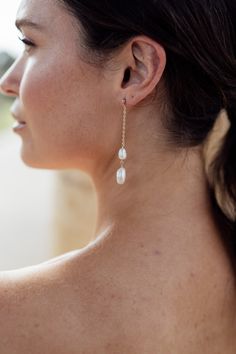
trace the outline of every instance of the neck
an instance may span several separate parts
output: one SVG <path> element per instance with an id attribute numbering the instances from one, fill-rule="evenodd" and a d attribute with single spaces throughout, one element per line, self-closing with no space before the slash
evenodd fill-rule
<path id="1" fill-rule="evenodd" d="M 185 238 L 191 230 L 194 239 L 194 233 L 202 232 L 204 227 L 205 232 L 217 232 L 212 211 L 209 192 L 200 151 L 196 149 L 186 152 L 180 152 L 173 154 L 173 152 L 160 152 L 160 156 L 144 158 L 136 158 L 134 152 L 125 165 L 127 172 L 127 179 L 124 185 L 116 185 L 115 174 L 118 164 L 116 160 L 108 169 L 103 180 L 95 181 L 98 201 L 98 214 L 96 232 L 98 238 L 107 229 L 112 236 L 108 237 L 110 242 L 118 236 L 117 242 L 126 247 L 130 243 L 133 247 L 134 243 L 142 241 L 156 245 L 159 238 L 165 237 L 166 242 L 178 243 L 180 238 Z M 143 165 L 140 169 L 140 159 Z"/>
<path id="2" fill-rule="evenodd" d="M 124 185 L 117 185 L 115 178 L 116 168 L 112 164 L 112 168 L 107 170 L 106 178 L 100 179 L 95 185 L 97 191 L 98 205 L 98 213 L 95 237 L 93 245 L 103 245 L 103 250 L 108 249 L 112 254 L 113 260 L 119 262 L 127 254 L 127 262 L 134 261 L 147 254 L 163 255 L 158 258 L 158 262 L 164 262 L 171 257 L 171 265 L 175 262 L 186 264 L 184 257 L 178 259 L 181 252 L 190 261 L 198 256 L 198 261 L 202 261 L 204 254 L 207 260 L 214 250 L 214 259 L 220 264 L 219 257 L 225 265 L 229 263 L 229 258 L 225 251 L 222 241 L 222 236 L 213 212 L 206 178 L 203 166 L 201 151 L 197 148 L 184 153 L 180 151 L 175 154 L 168 152 L 160 152 L 160 157 L 141 159 L 143 168 L 139 168 L 140 164 L 134 157 L 126 162 L 127 174 L 127 179 Z"/>

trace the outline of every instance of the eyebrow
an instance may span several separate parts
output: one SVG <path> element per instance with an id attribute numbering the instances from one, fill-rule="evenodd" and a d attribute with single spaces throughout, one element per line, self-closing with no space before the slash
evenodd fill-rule
<path id="1" fill-rule="evenodd" d="M 44 28 L 43 26 L 30 20 L 26 18 L 21 18 L 23 19 L 18 19 L 15 21 L 15 25 L 20 31 L 21 27 L 30 27 L 34 29 L 41 30 L 45 29 Z"/>

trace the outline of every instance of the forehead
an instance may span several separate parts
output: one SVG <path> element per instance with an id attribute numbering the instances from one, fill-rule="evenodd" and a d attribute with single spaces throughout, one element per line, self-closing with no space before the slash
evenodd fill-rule
<path id="1" fill-rule="evenodd" d="M 47 29 L 52 30 L 55 26 L 59 25 L 60 27 L 63 22 L 63 27 L 74 20 L 72 17 L 60 4 L 58 0 L 22 0 L 19 6 L 16 17 L 16 22 L 25 22 L 29 21 L 38 24 L 42 27 L 44 27 Z"/>

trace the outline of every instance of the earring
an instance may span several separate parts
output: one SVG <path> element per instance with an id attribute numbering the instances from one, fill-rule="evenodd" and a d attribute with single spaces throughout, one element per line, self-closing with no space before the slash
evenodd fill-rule
<path id="1" fill-rule="evenodd" d="M 116 176 L 116 180 L 118 184 L 124 184 L 124 183 L 126 179 L 126 171 L 124 167 L 124 162 L 127 157 L 127 153 L 125 147 L 125 142 L 126 124 L 126 118 L 127 112 L 126 105 L 126 101 L 125 97 L 122 101 L 123 107 L 123 114 L 122 133 L 122 146 L 119 151 L 118 154 L 118 156 L 120 160 L 120 167 L 117 172 Z"/>

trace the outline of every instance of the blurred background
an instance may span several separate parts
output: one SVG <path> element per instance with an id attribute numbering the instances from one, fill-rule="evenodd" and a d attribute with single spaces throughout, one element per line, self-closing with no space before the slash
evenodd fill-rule
<path id="1" fill-rule="evenodd" d="M 13 99 L 0 95 L 0 270 L 9 270 L 37 264 L 76 248 L 84 247 L 93 237 L 96 217 L 96 198 L 94 188 L 88 176 L 78 171 L 54 171 L 33 169 L 24 165 L 20 158 L 21 138 L 12 131 L 13 120 L 9 112 Z M 0 77 L 6 71 L 20 53 L 23 47 L 18 38 L 18 33 L 14 23 L 20 0 L 12 0 L 8 2 L 0 1 Z"/>

